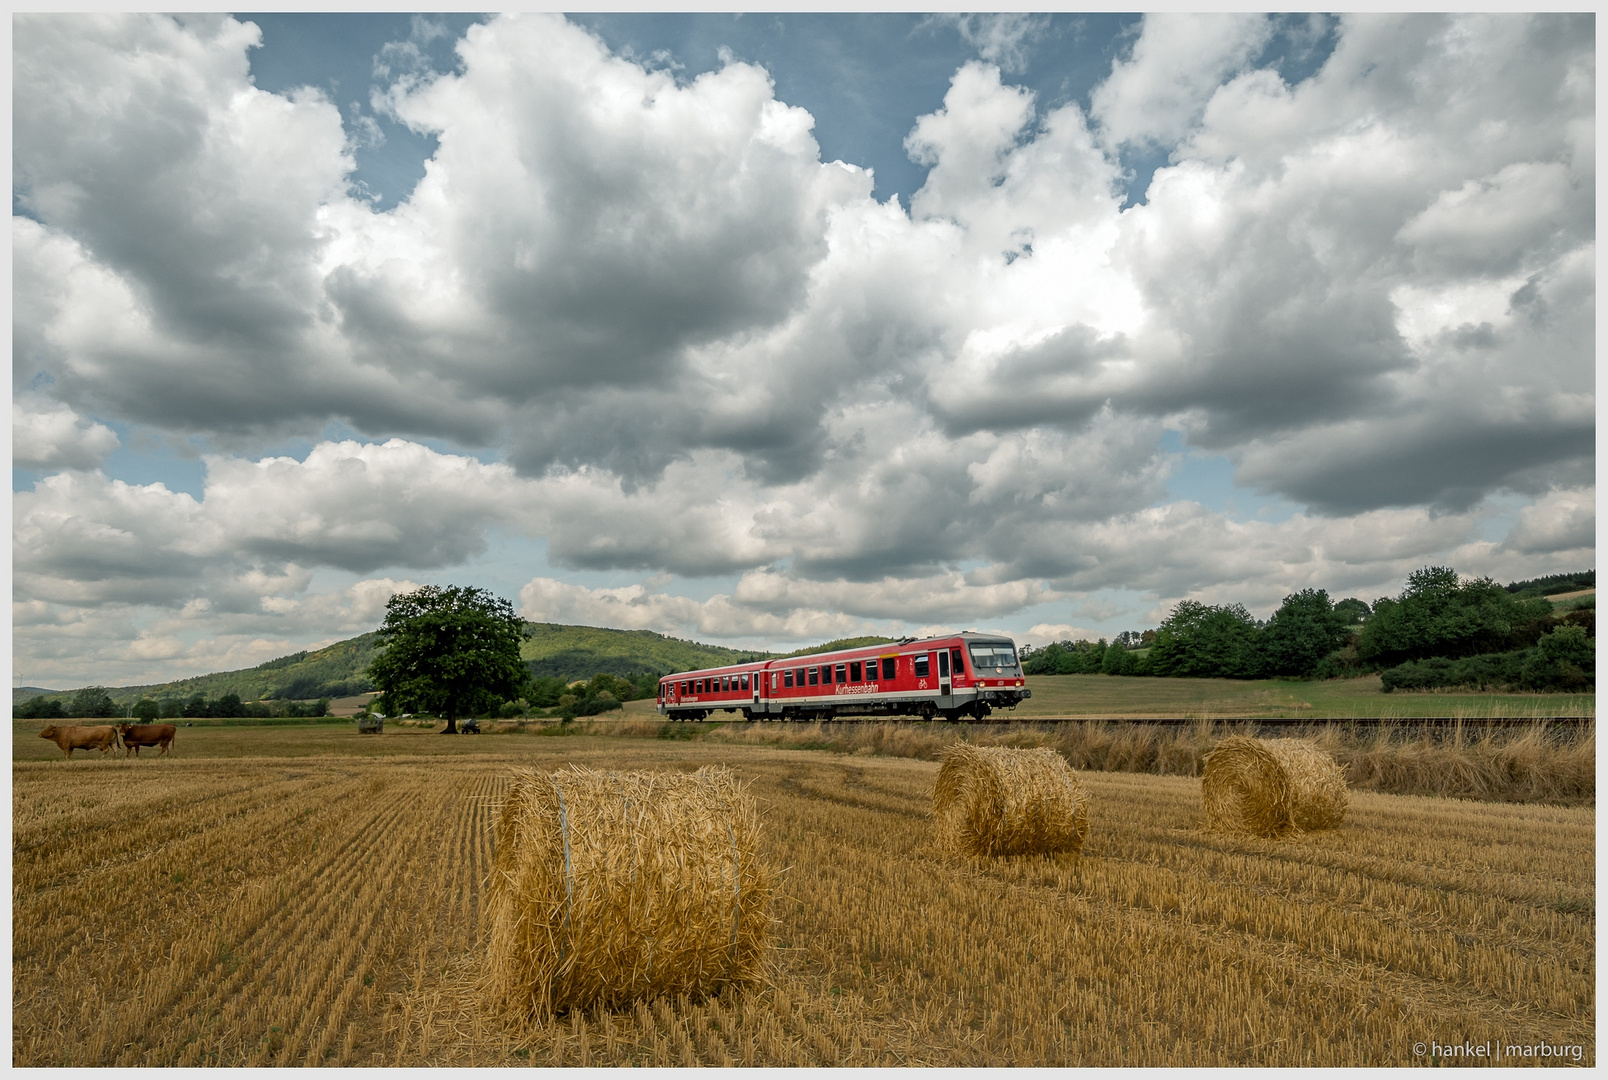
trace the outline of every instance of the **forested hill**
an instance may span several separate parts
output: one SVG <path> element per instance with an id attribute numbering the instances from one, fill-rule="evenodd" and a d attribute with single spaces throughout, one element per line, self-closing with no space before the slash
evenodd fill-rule
<path id="1" fill-rule="evenodd" d="M 110 696 L 120 707 L 143 698 L 187 700 L 198 694 L 210 701 L 235 693 L 243 703 L 264 700 L 308 700 L 341 697 L 374 689 L 365 671 L 378 649 L 378 634 L 371 632 L 312 651 L 294 653 L 248 669 L 196 676 L 168 683 L 107 688 Z M 531 632 L 521 651 L 534 676 L 571 680 L 588 679 L 601 671 L 616 676 L 679 671 L 768 657 L 774 654 L 736 650 L 686 641 L 643 630 L 632 631 L 537 623 L 526 625 Z M 48 691 L 38 687 L 14 688 L 13 704 L 38 696 L 70 698 L 74 690 Z"/>
<path id="2" fill-rule="evenodd" d="M 561 677 L 567 680 L 586 679 L 600 672 L 612 675 L 628 675 L 646 672 L 665 673 L 715 666 L 769 657 L 770 653 L 736 650 L 687 641 L 644 630 L 630 631 L 580 626 L 539 623 L 526 625 L 531 632 L 520 652 L 535 677 Z"/>

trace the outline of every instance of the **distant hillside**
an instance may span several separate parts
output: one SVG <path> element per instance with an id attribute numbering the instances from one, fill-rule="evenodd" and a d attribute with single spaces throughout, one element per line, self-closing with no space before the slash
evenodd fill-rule
<path id="1" fill-rule="evenodd" d="M 365 672 L 378 650 L 378 633 L 372 632 L 313 651 L 293 653 L 248 669 L 196 676 L 167 683 L 106 688 L 113 701 L 121 707 L 143 698 L 187 700 L 197 694 L 213 701 L 233 692 L 245 703 L 266 700 L 307 700 L 343 697 L 374 689 Z M 520 650 L 534 676 L 559 677 L 569 681 L 590 678 L 601 671 L 612 675 L 661 674 L 771 657 L 770 653 L 738 650 L 686 641 L 651 632 L 538 623 L 526 625 L 532 633 Z M 13 689 L 14 705 L 43 694 L 68 699 L 76 690 L 59 691 L 30 687 Z"/>
<path id="2" fill-rule="evenodd" d="M 1594 570 L 1567 574 L 1560 574 L 1510 583 L 1505 587 L 1507 591 L 1521 598 L 1545 596 L 1594 588 Z"/>
<path id="3" fill-rule="evenodd" d="M 313 651 L 302 651 L 271 660 L 252 668 L 190 677 L 166 683 L 106 688 L 111 699 L 121 707 L 143 698 L 187 700 L 199 693 L 209 701 L 234 693 L 244 702 L 267 700 L 311 700 L 323 697 L 342 697 L 374 688 L 363 672 L 377 652 L 377 634 L 372 632 Z M 14 705 L 40 694 L 14 690 Z M 77 691 L 43 691 L 64 700 Z"/>
<path id="4" fill-rule="evenodd" d="M 810 655 L 842 649 L 848 649 L 881 644 L 894 643 L 897 639 L 874 635 L 839 639 L 824 644 L 794 651 L 783 655 L 789 657 Z"/>
<path id="5" fill-rule="evenodd" d="M 774 654 L 723 648 L 672 638 L 647 630 L 626 631 L 591 627 L 538 623 L 528 624 L 531 634 L 520 651 L 534 676 L 584 680 L 600 672 L 612 675 L 629 675 L 647 672 L 662 674 L 766 658 Z"/>

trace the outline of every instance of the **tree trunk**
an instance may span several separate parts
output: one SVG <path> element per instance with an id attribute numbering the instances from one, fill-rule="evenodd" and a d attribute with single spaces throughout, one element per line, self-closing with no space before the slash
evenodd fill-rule
<path id="1" fill-rule="evenodd" d="M 447 715 L 446 720 L 447 725 L 440 734 L 455 734 L 459 733 L 456 724 L 456 717 L 453 715 Z"/>

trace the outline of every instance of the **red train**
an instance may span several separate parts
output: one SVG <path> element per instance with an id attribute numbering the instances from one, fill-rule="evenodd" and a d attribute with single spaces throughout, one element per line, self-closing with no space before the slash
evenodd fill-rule
<path id="1" fill-rule="evenodd" d="M 676 720 L 700 720 L 719 710 L 742 713 L 745 719 L 804 720 L 854 716 L 905 715 L 956 720 L 965 714 L 981 720 L 994 708 L 1010 708 L 1030 697 L 1012 639 L 970 632 L 780 659 L 752 662 L 669 675 L 659 681 L 658 712 Z"/>

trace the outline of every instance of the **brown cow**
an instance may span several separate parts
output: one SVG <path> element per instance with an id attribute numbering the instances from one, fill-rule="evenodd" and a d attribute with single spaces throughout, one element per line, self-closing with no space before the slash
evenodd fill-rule
<path id="1" fill-rule="evenodd" d="M 121 724 L 119 730 L 125 749 L 125 759 L 131 749 L 137 757 L 141 746 L 161 746 L 163 756 L 168 753 L 175 736 L 176 728 L 174 724 L 155 724 L 143 725 Z"/>
<path id="2" fill-rule="evenodd" d="M 40 737 L 54 741 L 70 760 L 74 749 L 98 749 L 101 755 L 117 745 L 118 731 L 110 725 L 93 727 L 73 725 L 48 725 L 40 733 Z"/>

